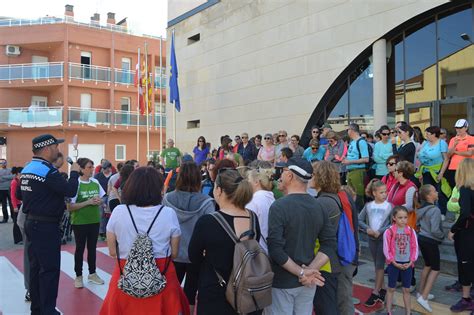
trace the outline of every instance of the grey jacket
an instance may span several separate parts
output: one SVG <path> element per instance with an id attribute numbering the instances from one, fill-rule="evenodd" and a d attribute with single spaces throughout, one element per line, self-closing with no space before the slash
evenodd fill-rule
<path id="1" fill-rule="evenodd" d="M 0 169 L 0 190 L 10 190 L 10 185 L 11 181 L 14 177 L 15 176 L 11 173 L 11 169 L 10 168 L 6 168 L 4 169 Z"/>
<path id="2" fill-rule="evenodd" d="M 420 208 L 416 210 L 417 218 L 417 224 L 420 228 L 419 235 L 435 240 L 439 242 L 442 242 L 445 236 L 442 227 L 441 213 L 440 209 L 436 206 L 432 204 L 428 203 L 424 203 Z"/>
<path id="3" fill-rule="evenodd" d="M 181 230 L 181 234 L 178 257 L 173 261 L 185 263 L 190 263 L 188 255 L 188 250 L 189 242 L 193 232 L 197 220 L 203 215 L 211 213 L 215 211 L 215 201 L 207 195 L 200 193 L 179 191 L 175 190 L 165 195 L 163 201 L 163 205 L 168 206 L 174 209 L 177 215 Z"/>

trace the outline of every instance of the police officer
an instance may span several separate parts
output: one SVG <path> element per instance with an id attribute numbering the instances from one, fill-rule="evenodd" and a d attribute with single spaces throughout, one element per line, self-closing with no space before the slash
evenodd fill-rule
<path id="1" fill-rule="evenodd" d="M 60 248 L 61 244 L 59 224 L 65 208 L 65 197 L 75 197 L 78 188 L 79 166 L 75 162 L 71 167 L 69 182 L 65 180 L 51 163 L 57 158 L 59 151 L 58 144 L 64 142 L 64 139 L 57 139 L 48 133 L 37 137 L 32 140 L 34 157 L 21 173 L 20 181 L 21 197 L 23 201 L 23 211 L 26 215 L 25 230 L 26 235 L 30 242 L 27 250 L 30 263 L 30 278 L 31 314 L 48 315 L 55 315 L 60 313 L 56 310 L 56 301 L 58 290 L 60 271 Z"/>

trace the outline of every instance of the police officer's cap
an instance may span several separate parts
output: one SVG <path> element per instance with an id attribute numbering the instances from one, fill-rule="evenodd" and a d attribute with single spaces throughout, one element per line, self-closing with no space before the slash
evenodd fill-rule
<path id="1" fill-rule="evenodd" d="M 53 136 L 50 134 L 44 134 L 34 138 L 32 141 L 33 150 L 37 150 L 51 145 L 62 143 L 64 142 L 64 139 L 58 139 Z"/>

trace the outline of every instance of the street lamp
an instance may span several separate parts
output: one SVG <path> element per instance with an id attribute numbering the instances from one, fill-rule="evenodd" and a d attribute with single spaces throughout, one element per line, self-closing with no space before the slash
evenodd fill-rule
<path id="1" fill-rule="evenodd" d="M 470 37 L 467 33 L 463 33 L 459 36 L 464 40 L 470 42 L 472 44 L 474 44 L 474 43 L 470 38 Z"/>

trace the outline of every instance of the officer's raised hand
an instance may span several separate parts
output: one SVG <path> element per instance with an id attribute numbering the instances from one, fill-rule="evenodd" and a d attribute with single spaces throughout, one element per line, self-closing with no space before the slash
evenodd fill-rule
<path id="1" fill-rule="evenodd" d="M 80 167 L 78 163 L 76 162 L 75 162 L 71 165 L 71 169 L 69 170 L 73 171 L 80 172 Z"/>

